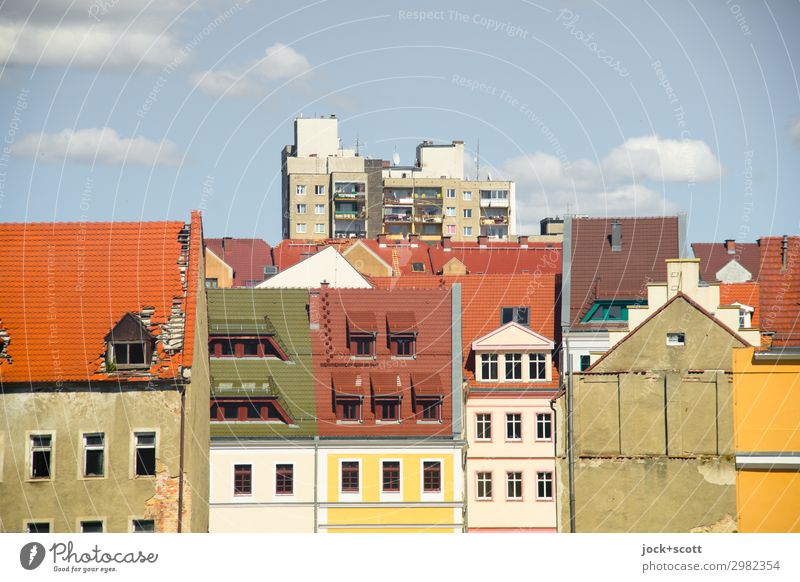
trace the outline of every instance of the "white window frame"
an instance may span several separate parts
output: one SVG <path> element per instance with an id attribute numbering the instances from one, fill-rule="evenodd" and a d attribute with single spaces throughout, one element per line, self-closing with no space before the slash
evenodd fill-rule
<path id="1" fill-rule="evenodd" d="M 492 414 L 488 412 L 475 412 L 475 442 L 493 442 L 492 423 Z M 488 424 L 489 432 L 489 438 L 483 438 L 479 437 L 480 432 L 479 428 L 481 424 Z M 482 416 L 488 417 L 488 422 L 483 421 L 484 419 L 479 418 Z"/>
<path id="2" fill-rule="evenodd" d="M 303 203 L 300 203 L 296 204 L 296 214 L 300 215 L 304 215 L 307 214 L 307 204 Z"/>
<path id="3" fill-rule="evenodd" d="M 493 471 L 477 470 L 475 473 L 475 497 L 476 501 L 492 501 L 493 499 L 494 488 L 493 481 Z M 481 495 L 481 483 L 488 483 L 490 491 L 490 495 Z M 481 475 L 488 475 L 488 480 L 484 479 L 481 479 Z"/>
<path id="4" fill-rule="evenodd" d="M 506 471 L 506 501 L 512 501 L 516 502 L 520 501 L 524 501 L 524 494 L 523 471 L 519 470 Z M 519 484 L 519 496 L 509 496 L 509 487 L 512 482 L 511 475 L 518 475 L 518 479 L 514 478 L 514 482 Z"/>
<path id="5" fill-rule="evenodd" d="M 472 191 L 463 191 L 462 197 L 464 201 L 471 201 L 472 199 Z"/>
<path id="6" fill-rule="evenodd" d="M 522 352 L 508 352 L 503 354 L 503 366 L 502 368 L 503 382 L 523 382 L 525 379 L 525 359 Z M 507 378 L 507 364 L 510 360 L 509 356 L 519 356 L 520 372 L 520 378 Z"/>
<path id="7" fill-rule="evenodd" d="M 449 217 L 455 217 L 456 215 L 456 207 L 451 207 L 447 206 L 449 207 L 445 207 L 445 215 Z"/>
<path id="8" fill-rule="evenodd" d="M 94 431 L 90 432 L 83 432 L 80 434 L 82 445 L 82 454 L 80 472 L 80 479 L 102 479 L 106 477 L 107 473 L 107 465 L 108 461 L 107 448 L 107 437 L 105 432 L 99 431 Z M 88 475 L 86 471 L 87 452 L 91 450 L 101 450 L 103 453 L 103 471 L 101 475 Z M 87 437 L 97 436 L 101 435 L 103 439 L 103 446 L 87 445 Z"/>
<path id="9" fill-rule="evenodd" d="M 535 415 L 536 430 L 535 433 L 535 440 L 541 442 L 552 442 L 553 430 L 552 418 L 552 414 L 548 412 L 537 412 Z M 549 426 L 550 437 L 540 436 L 540 425 L 542 428 L 546 425 L 540 423 L 540 417 L 547 417 L 547 426 Z"/>
<path id="10" fill-rule="evenodd" d="M 315 185 L 315 195 L 325 195 L 325 185 Z"/>
<path id="11" fill-rule="evenodd" d="M 314 233 L 317 234 L 324 234 L 325 232 L 325 224 L 323 223 L 315 223 L 314 228 Z"/>
<path id="12" fill-rule="evenodd" d="M 479 353 L 479 361 L 478 363 L 479 367 L 478 371 L 480 381 L 495 382 L 500 382 L 500 358 L 498 353 L 494 352 Z M 484 357 L 490 358 L 494 356 L 496 367 L 497 373 L 496 378 L 484 377 L 483 372 Z"/>
<path id="13" fill-rule="evenodd" d="M 666 345 L 672 347 L 681 347 L 686 345 L 685 336 L 685 332 L 668 332 L 666 335 Z"/>
<path id="14" fill-rule="evenodd" d="M 456 198 L 456 189 L 452 188 L 447 188 L 446 191 L 446 198 L 448 199 L 452 199 Z"/>
<path id="15" fill-rule="evenodd" d="M 56 461 L 56 431 L 44 430 L 39 431 L 30 431 L 26 433 L 28 447 L 26 481 L 49 481 L 55 479 Z M 43 447 L 34 447 L 33 437 L 50 436 L 50 444 L 49 449 L 50 453 L 49 462 L 49 473 L 48 477 L 33 477 L 33 458 L 35 450 L 43 449 Z M 46 521 L 44 520 L 28 520 L 33 522 Z"/>
<path id="16" fill-rule="evenodd" d="M 81 517 L 76 520 L 76 531 L 80 533 L 84 533 L 83 528 L 84 523 L 91 522 L 100 522 L 102 528 L 100 533 L 108 533 L 107 530 L 106 519 L 103 517 L 93 517 Z"/>
<path id="17" fill-rule="evenodd" d="M 306 194 L 306 185 L 302 184 L 297 184 L 296 187 L 295 193 L 299 196 L 305 196 Z"/>
<path id="18" fill-rule="evenodd" d="M 549 360 L 547 352 L 529 352 L 528 357 L 527 368 L 528 380 L 532 382 L 544 382 L 548 381 L 550 376 L 548 364 Z M 532 364 L 534 363 L 534 357 L 538 363 L 539 358 L 544 358 L 544 377 L 540 378 L 531 375 Z"/>
<path id="19" fill-rule="evenodd" d="M 160 431 L 155 428 L 134 428 L 131 432 L 131 443 L 130 456 L 131 460 L 130 467 L 130 477 L 134 479 L 156 479 L 158 472 L 158 464 L 160 441 Z M 155 435 L 155 470 L 153 475 L 136 475 L 136 453 L 138 448 L 137 443 L 137 435 L 152 433 Z"/>
<path id="20" fill-rule="evenodd" d="M 506 424 L 505 422 L 505 442 L 522 442 L 524 436 L 523 429 L 523 416 L 521 412 L 507 412 L 505 415 Z M 515 416 L 519 418 L 518 422 L 514 421 L 513 424 L 519 426 L 519 437 L 509 437 L 509 428 L 512 424 L 511 416 Z"/>
<path id="21" fill-rule="evenodd" d="M 536 471 L 536 497 L 537 501 L 553 501 L 553 492 L 555 487 L 554 478 L 554 473 L 551 471 Z M 551 494 L 549 497 L 545 496 L 539 496 L 539 486 L 541 482 L 545 482 L 549 480 L 550 486 L 550 490 Z M 547 478 L 542 479 L 543 474 Z"/>
<path id="22" fill-rule="evenodd" d="M 454 235 L 457 233 L 456 226 L 457 225 L 451 224 L 447 224 L 446 227 L 446 234 L 449 235 Z"/>
<path id="23" fill-rule="evenodd" d="M 473 212 L 471 208 L 467 208 L 463 209 L 463 218 L 466 219 L 471 219 L 473 216 Z"/>
<path id="24" fill-rule="evenodd" d="M 296 223 L 296 233 L 302 234 L 306 234 L 307 232 L 307 224 L 305 223 Z"/>
<path id="25" fill-rule="evenodd" d="M 324 215 L 325 213 L 325 204 L 315 204 L 315 209 L 314 214 L 317 215 Z"/>
<path id="26" fill-rule="evenodd" d="M 463 231 L 464 235 L 462 236 L 473 236 L 472 233 L 472 227 L 470 226 L 466 226 L 468 227 L 464 227 Z"/>

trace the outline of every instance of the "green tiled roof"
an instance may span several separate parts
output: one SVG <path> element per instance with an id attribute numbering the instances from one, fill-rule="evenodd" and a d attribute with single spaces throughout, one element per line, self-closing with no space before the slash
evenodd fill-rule
<path id="1" fill-rule="evenodd" d="M 212 423 L 211 436 L 229 436 L 300 437 L 316 434 L 316 413 L 308 313 L 308 292 L 304 290 L 258 289 L 208 290 L 209 329 L 211 333 L 265 333 L 273 336 L 289 358 L 288 363 L 277 359 L 231 358 L 211 358 L 212 395 L 239 397 L 262 396 L 277 396 L 280 404 L 298 425 L 294 426 L 260 423 Z"/>

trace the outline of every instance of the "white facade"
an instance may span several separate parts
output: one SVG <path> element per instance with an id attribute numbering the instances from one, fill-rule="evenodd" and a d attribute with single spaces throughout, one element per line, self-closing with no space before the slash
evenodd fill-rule
<path id="1" fill-rule="evenodd" d="M 256 288 L 262 289 L 273 288 L 301 288 L 310 289 L 319 288 L 322 282 L 326 282 L 333 288 L 372 288 L 371 284 L 333 247 L 327 247 L 322 250 L 259 284 Z"/>

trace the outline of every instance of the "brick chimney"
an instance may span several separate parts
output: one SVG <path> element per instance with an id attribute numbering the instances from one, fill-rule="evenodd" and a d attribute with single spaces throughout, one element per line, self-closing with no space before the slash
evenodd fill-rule
<path id="1" fill-rule="evenodd" d="M 388 241 L 388 238 L 386 234 L 378 234 L 377 237 L 377 241 L 381 247 L 385 247 Z"/>
<path id="2" fill-rule="evenodd" d="M 733 239 L 726 239 L 724 242 L 726 250 L 727 250 L 727 254 L 735 254 L 735 240 Z"/>
<path id="3" fill-rule="evenodd" d="M 410 244 L 415 245 L 419 243 L 420 239 L 420 235 L 418 234 L 409 234 L 408 239 Z"/>
<path id="4" fill-rule="evenodd" d="M 450 251 L 452 245 L 450 236 L 443 236 L 441 241 L 441 245 L 442 249 L 446 251 Z"/>
<path id="5" fill-rule="evenodd" d="M 518 236 L 518 244 L 523 248 L 527 248 L 528 246 L 528 236 L 526 235 L 520 235 L 522 236 Z"/>
<path id="6" fill-rule="evenodd" d="M 489 237 L 486 235 L 480 235 L 477 237 L 477 241 L 480 247 L 486 247 L 488 243 Z"/>

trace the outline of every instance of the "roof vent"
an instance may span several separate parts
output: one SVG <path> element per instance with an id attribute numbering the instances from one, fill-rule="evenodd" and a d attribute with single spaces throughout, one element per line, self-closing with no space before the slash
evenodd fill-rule
<path id="1" fill-rule="evenodd" d="M 611 248 L 612 252 L 620 252 L 622 249 L 621 222 L 616 221 L 612 223 L 611 244 Z"/>
<path id="2" fill-rule="evenodd" d="M 727 250 L 727 254 L 735 254 L 735 240 L 733 239 L 726 239 L 724 242 L 726 250 Z"/>

